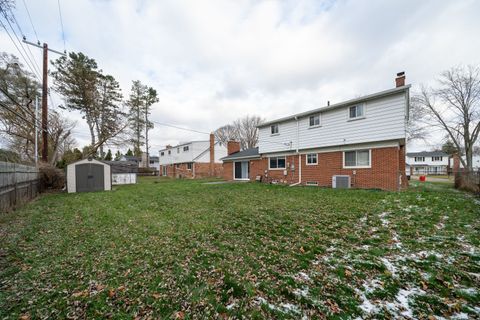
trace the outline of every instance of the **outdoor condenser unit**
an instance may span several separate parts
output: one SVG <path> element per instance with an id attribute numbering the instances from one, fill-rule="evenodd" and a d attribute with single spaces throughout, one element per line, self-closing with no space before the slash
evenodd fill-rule
<path id="1" fill-rule="evenodd" d="M 336 175 L 332 177 L 332 187 L 335 188 L 350 188 L 351 184 L 351 180 L 350 176 L 346 175 Z"/>

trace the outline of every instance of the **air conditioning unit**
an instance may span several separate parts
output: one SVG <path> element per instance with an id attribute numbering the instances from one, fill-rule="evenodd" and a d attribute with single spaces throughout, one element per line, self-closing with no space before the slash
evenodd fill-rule
<path id="1" fill-rule="evenodd" d="M 332 177 L 332 187 L 335 188 L 350 188 L 351 184 L 351 177 L 347 175 L 336 175 Z"/>

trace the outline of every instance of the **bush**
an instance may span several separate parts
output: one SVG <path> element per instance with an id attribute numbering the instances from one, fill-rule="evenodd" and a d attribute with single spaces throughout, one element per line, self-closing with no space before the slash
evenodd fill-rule
<path id="1" fill-rule="evenodd" d="M 48 189 L 59 190 L 64 188 L 66 180 L 64 171 L 48 164 L 44 163 L 39 163 L 40 181 L 43 190 Z"/>
<path id="2" fill-rule="evenodd" d="M 458 172 L 455 176 L 455 188 L 458 189 L 478 194 L 480 193 L 480 173 L 478 172 Z"/>

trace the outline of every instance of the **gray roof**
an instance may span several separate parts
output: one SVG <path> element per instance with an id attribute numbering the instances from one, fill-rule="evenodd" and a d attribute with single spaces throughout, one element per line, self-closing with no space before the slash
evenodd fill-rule
<path id="1" fill-rule="evenodd" d="M 254 148 L 252 148 L 243 150 L 229 155 L 221 159 L 223 161 L 229 161 L 254 158 L 259 158 L 260 156 L 259 152 L 258 151 L 258 147 Z"/>
<path id="2" fill-rule="evenodd" d="M 422 151 L 420 152 L 415 152 L 407 153 L 407 156 L 410 157 L 429 157 L 440 156 L 446 157 L 450 156 L 446 153 L 442 151 Z"/>
<path id="3" fill-rule="evenodd" d="M 318 108 L 304 112 L 281 118 L 275 120 L 269 121 L 263 123 L 258 126 L 259 128 L 267 126 L 273 124 L 286 121 L 293 120 L 296 118 L 308 116 L 317 113 L 354 104 L 363 102 L 369 100 L 391 95 L 401 92 L 407 92 L 412 85 L 407 85 L 398 87 L 368 95 L 338 103 Z"/>

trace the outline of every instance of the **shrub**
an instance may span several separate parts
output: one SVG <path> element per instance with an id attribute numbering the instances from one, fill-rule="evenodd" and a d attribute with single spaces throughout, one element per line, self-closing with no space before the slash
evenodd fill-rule
<path id="1" fill-rule="evenodd" d="M 64 171 L 46 163 L 39 163 L 40 180 L 42 189 L 52 189 L 56 190 L 63 189 L 65 185 L 66 180 Z"/>

